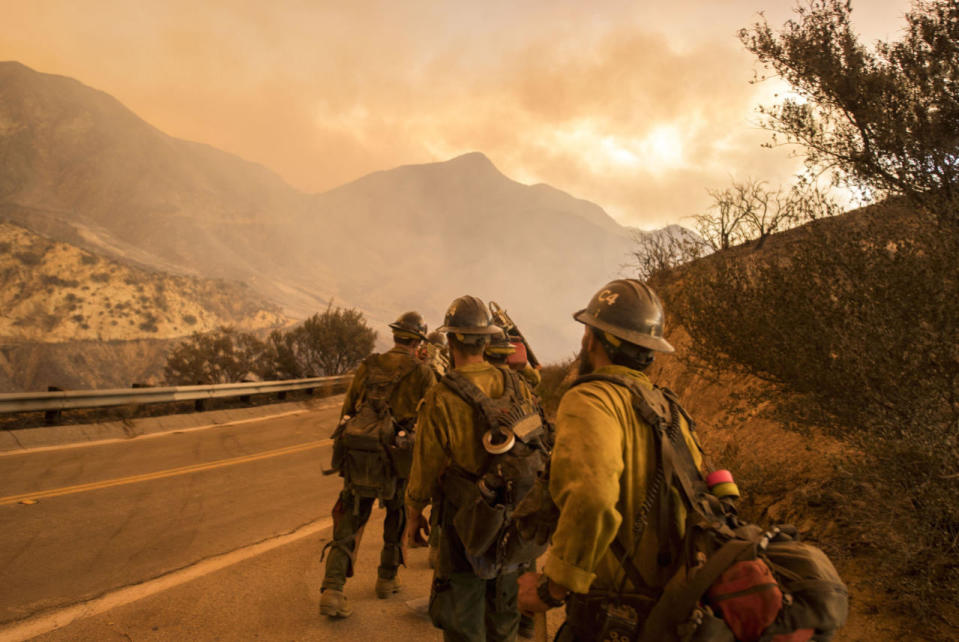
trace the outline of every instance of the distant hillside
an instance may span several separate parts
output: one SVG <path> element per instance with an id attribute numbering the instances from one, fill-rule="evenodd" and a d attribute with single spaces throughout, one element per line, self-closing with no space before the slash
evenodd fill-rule
<path id="1" fill-rule="evenodd" d="M 481 153 L 468 154 L 443 163 L 406 166 L 373 174 L 323 194 L 309 195 L 294 190 L 268 170 L 212 148 L 166 136 L 109 96 L 68 78 L 39 73 L 15 62 L 0 63 L 0 219 L 75 245 L 167 272 L 243 281 L 300 319 L 330 303 L 362 309 L 379 328 L 406 309 L 420 309 L 435 327 L 452 298 L 467 293 L 498 301 L 514 315 L 540 354 L 548 360 L 567 356 L 577 348 L 579 330 L 570 318 L 600 284 L 618 275 L 633 244 L 631 231 L 619 225 L 599 207 L 546 185 L 525 186 L 506 177 Z"/>
<path id="2" fill-rule="evenodd" d="M 160 383 L 167 350 L 179 339 L 196 331 L 206 332 L 220 325 L 232 325 L 245 331 L 264 331 L 290 323 L 277 305 L 264 300 L 255 291 L 240 283 L 168 274 L 135 267 L 33 233 L 15 225 L 0 223 L 0 368 L 0 391 L 43 390 L 52 385 L 67 389 L 125 387 L 134 382 Z"/>
<path id="3" fill-rule="evenodd" d="M 509 310 L 538 351 L 547 359 L 563 358 L 577 349 L 579 331 L 569 315 L 584 305 L 594 290 L 620 272 L 634 243 L 630 231 L 618 225 L 597 206 L 546 186 L 525 186 L 506 177 L 483 155 L 475 152 L 446 162 L 402 167 L 374 174 L 316 197 L 314 212 L 302 225 L 308 239 L 341 271 L 335 296 L 341 300 L 358 301 L 379 320 L 386 320 L 399 309 L 420 307 L 432 324 L 438 324 L 451 299 L 467 293 L 498 302 Z"/>
<path id="4" fill-rule="evenodd" d="M 59 235 L 64 224 L 90 243 L 161 268 L 212 276 L 235 277 L 249 253 L 256 254 L 264 229 L 291 215 L 303 198 L 267 169 L 204 145 L 175 139 L 151 127 L 112 97 L 69 78 L 38 73 L 16 62 L 0 62 L 0 198 L 6 218 L 28 222 L 38 232 L 48 225 Z"/>
<path id="5" fill-rule="evenodd" d="M 0 319 L 0 341 L 57 342 L 94 339 L 102 340 L 165 339 L 185 336 L 195 331 L 206 331 L 225 324 L 248 330 L 282 326 L 287 320 L 276 305 L 264 301 L 248 288 L 240 284 L 169 275 L 128 266 L 61 242 L 55 242 L 10 224 L 0 224 L 0 305 L 5 312 Z"/>

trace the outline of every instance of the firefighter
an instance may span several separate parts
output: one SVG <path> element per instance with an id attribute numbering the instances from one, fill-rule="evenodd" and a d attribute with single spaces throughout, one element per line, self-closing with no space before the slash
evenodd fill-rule
<path id="1" fill-rule="evenodd" d="M 334 618 L 346 617 L 353 613 L 344 590 L 347 577 L 352 575 L 359 537 L 370 516 L 374 501 L 378 498 L 386 509 L 381 557 L 375 589 L 378 598 L 385 599 L 398 591 L 397 570 L 402 561 L 401 540 L 405 525 L 404 497 L 405 481 L 394 468 L 381 480 L 372 480 L 390 491 L 386 493 L 368 493 L 369 480 L 365 480 L 363 490 L 357 488 L 348 463 L 340 471 L 344 478 L 344 487 L 333 510 L 334 522 L 333 538 L 328 547 L 319 613 Z M 371 355 L 358 367 L 342 407 L 341 419 L 357 415 L 365 405 L 373 403 L 374 397 L 380 396 L 395 425 L 396 435 L 411 434 L 415 423 L 417 407 L 429 388 L 436 382 L 433 370 L 413 357 L 419 344 L 426 339 L 427 328 L 421 315 L 415 312 L 406 312 L 390 325 L 394 343 L 393 348 L 385 353 Z"/>

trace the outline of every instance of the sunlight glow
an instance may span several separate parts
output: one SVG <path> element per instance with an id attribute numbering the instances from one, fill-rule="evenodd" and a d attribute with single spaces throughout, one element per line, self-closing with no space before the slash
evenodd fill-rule
<path id="1" fill-rule="evenodd" d="M 583 160 L 593 172 L 602 173 L 644 172 L 658 176 L 670 170 L 688 166 L 684 151 L 684 141 L 680 128 L 672 124 L 659 124 L 638 136 L 615 136 L 599 130 L 594 122 L 585 120 L 568 129 L 554 133 L 555 142 L 558 147 L 565 149 Z"/>
<path id="2" fill-rule="evenodd" d="M 654 173 L 660 173 L 665 170 L 679 168 L 685 165 L 683 150 L 683 140 L 678 128 L 672 125 L 658 125 L 640 143 L 641 154 L 647 169 Z"/>

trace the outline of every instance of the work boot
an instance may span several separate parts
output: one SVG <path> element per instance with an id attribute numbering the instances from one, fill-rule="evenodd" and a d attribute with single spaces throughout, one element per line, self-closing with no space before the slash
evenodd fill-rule
<path id="1" fill-rule="evenodd" d="M 387 578 L 378 577 L 375 587 L 376 596 L 380 599 L 385 599 L 398 592 L 401 587 L 396 578 L 385 579 Z"/>
<path id="2" fill-rule="evenodd" d="M 333 618 L 344 618 L 352 615 L 352 610 L 349 605 L 347 597 L 343 591 L 334 589 L 327 589 L 322 592 L 319 610 L 321 614 Z"/>

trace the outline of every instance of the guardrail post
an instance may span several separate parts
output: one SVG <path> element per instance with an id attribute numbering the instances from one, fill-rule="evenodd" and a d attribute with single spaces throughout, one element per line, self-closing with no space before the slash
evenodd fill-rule
<path id="1" fill-rule="evenodd" d="M 240 402 L 245 404 L 249 404 L 251 400 L 251 395 L 247 394 L 241 395 L 239 397 Z M 244 383 L 252 383 L 252 380 L 244 378 L 239 382 Z"/>
<path id="2" fill-rule="evenodd" d="M 287 396 L 287 391 L 278 391 L 277 396 L 278 400 L 282 401 L 286 400 Z"/>
<path id="3" fill-rule="evenodd" d="M 194 405 L 196 412 L 203 412 L 205 409 L 205 405 L 206 399 L 196 399 Z"/>
<path id="4" fill-rule="evenodd" d="M 46 425 L 55 425 L 59 424 L 62 418 L 62 411 L 58 409 L 56 410 L 49 410 L 45 411 L 45 421 Z M 55 386 L 48 386 L 48 392 L 58 392 L 62 391 L 62 388 Z"/>

